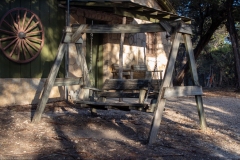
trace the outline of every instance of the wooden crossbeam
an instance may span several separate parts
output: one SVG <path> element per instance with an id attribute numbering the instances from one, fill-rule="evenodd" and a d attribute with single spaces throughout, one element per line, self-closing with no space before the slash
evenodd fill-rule
<path id="1" fill-rule="evenodd" d="M 82 39 L 82 34 L 85 29 L 87 26 L 87 24 L 82 24 L 82 26 L 81 24 L 73 34 L 72 37 L 72 43 L 76 43 L 81 37 Z"/>
<path id="2" fill-rule="evenodd" d="M 171 23 L 161 22 L 161 23 L 141 24 L 122 24 L 114 25 L 98 24 L 94 25 L 82 24 L 81 25 L 77 24 L 73 24 L 72 27 L 67 27 L 65 28 L 65 32 L 66 32 L 70 35 L 69 33 L 73 33 L 72 36 L 72 41 L 70 42 L 74 43 L 80 39 L 82 34 L 85 33 L 137 33 L 156 32 L 165 32 L 167 31 L 173 34 L 177 32 L 182 33 L 188 34 L 192 35 L 191 27 L 188 25 L 184 24 L 180 22 Z"/>
<path id="3" fill-rule="evenodd" d="M 54 86 L 65 86 L 76 85 L 80 85 L 82 77 L 75 77 L 77 78 L 73 77 L 75 78 L 56 78 L 55 83 L 54 81 Z"/>
<path id="4" fill-rule="evenodd" d="M 162 19 L 164 19 L 165 20 L 170 18 L 171 17 L 170 14 L 164 13 L 166 14 L 160 13 L 162 14 L 158 14 L 158 12 L 154 10 L 155 11 L 146 11 L 149 13 L 147 14 L 144 12 L 139 11 L 135 11 L 127 9 L 114 8 L 114 10 L 115 14 L 128 17 L 141 19 L 144 20 L 149 21 L 155 23 L 161 22 L 159 21 Z"/>
<path id="5" fill-rule="evenodd" d="M 190 26 L 181 22 L 182 21 L 173 22 L 169 23 L 171 22 L 162 21 L 161 23 L 160 21 L 161 26 L 170 34 L 173 35 L 177 33 L 175 32 L 183 33 L 187 34 L 192 35 L 192 31 Z"/>
<path id="6" fill-rule="evenodd" d="M 81 31 L 83 32 L 81 33 L 137 33 L 154 32 L 165 32 L 165 30 L 160 24 L 156 23 L 157 24 L 127 24 L 109 25 L 100 24 L 92 25 L 87 25 L 85 29 Z M 67 27 L 66 28 L 65 30 L 71 31 L 71 32 L 75 33 L 80 26 L 84 24 L 78 25 L 80 24 L 74 24 L 73 26 L 72 24 L 72 29 Z"/>
<path id="7" fill-rule="evenodd" d="M 75 101 L 73 102 L 77 104 L 78 106 L 79 104 L 81 108 L 86 108 L 84 107 L 89 108 L 90 107 L 97 109 L 105 109 L 103 110 L 111 109 L 115 109 L 127 111 L 134 110 L 149 112 L 151 112 L 152 111 L 148 110 L 149 108 L 148 104 L 132 103 L 108 103 L 110 102 L 106 103 L 100 102 L 82 101 Z"/>
<path id="8" fill-rule="evenodd" d="M 164 96 L 163 98 L 180 97 L 183 96 L 190 96 L 201 95 L 203 94 L 202 87 L 200 86 L 179 86 L 177 87 L 166 87 L 164 90 Z"/>

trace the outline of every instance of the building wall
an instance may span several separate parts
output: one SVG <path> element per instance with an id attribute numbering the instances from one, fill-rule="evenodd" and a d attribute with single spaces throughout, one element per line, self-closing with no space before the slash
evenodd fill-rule
<path id="1" fill-rule="evenodd" d="M 38 15 L 42 22 L 45 30 L 45 44 L 39 56 L 31 62 L 26 64 L 18 64 L 9 60 L 0 52 L 0 96 L 1 106 L 29 104 L 36 104 L 39 100 L 44 84 L 54 61 L 62 34 L 63 27 L 65 26 L 65 14 L 64 9 L 57 7 L 57 0 L 37 0 L 33 1 L 29 0 L 20 0 L 12 1 L 4 0 L 0 5 L 0 18 L 10 9 L 16 7 L 24 7 L 29 9 Z M 124 62 L 124 66 L 130 66 L 134 64 L 146 64 L 149 70 L 154 70 L 157 61 L 157 70 L 161 69 L 164 70 L 166 66 L 168 53 L 170 49 L 170 44 L 165 37 L 165 33 L 139 33 L 137 34 L 125 34 L 123 56 Z M 120 34 L 104 34 L 103 39 L 103 76 L 101 82 L 108 78 L 112 78 L 111 65 L 115 63 L 119 64 L 119 52 Z M 122 24 L 122 17 L 105 13 L 82 9 L 77 9 L 75 10 L 71 10 L 71 23 L 86 23 L 86 19 L 91 19 L 99 21 L 103 21 L 109 24 Z M 77 77 L 82 76 L 81 68 L 79 66 L 76 61 L 76 50 L 74 45 L 70 44 L 69 51 L 69 77 Z M 64 99 L 64 87 L 54 87 L 49 98 L 49 101 Z M 69 89 L 70 96 L 79 92 L 79 86 L 70 86 Z M 127 19 L 127 23 L 137 24 L 144 23 L 149 23 L 136 19 Z M 57 77 L 64 77 L 64 63 L 62 63 Z M 83 38 L 84 42 L 82 45 L 83 51 L 86 55 L 86 36 L 84 33 Z M 158 45 L 154 45 L 154 38 L 156 38 Z"/>
<path id="2" fill-rule="evenodd" d="M 158 70 L 163 70 L 163 75 L 166 67 L 168 54 L 170 51 L 171 43 L 166 38 L 166 33 L 164 32 L 158 33 L 143 33 L 129 34 L 125 34 L 125 37 L 123 51 L 123 66 L 129 66 L 139 64 L 146 64 L 149 71 Z M 120 34 L 104 34 L 103 39 L 103 74 L 102 81 L 109 78 L 112 78 L 113 76 L 111 72 L 112 70 L 112 64 L 119 64 L 119 60 Z M 71 24 L 77 23 L 78 24 L 86 24 L 86 19 L 92 19 L 94 23 L 94 21 L 103 21 L 107 24 L 122 24 L 122 17 L 120 16 L 107 14 L 107 13 L 83 9 L 77 9 L 71 12 Z M 70 50 L 70 62 L 69 67 L 70 71 L 70 75 L 74 77 L 76 76 L 78 77 L 82 75 L 80 67 L 76 64 L 76 58 L 77 54 L 73 45 Z M 127 19 L 127 24 L 137 24 L 150 23 L 138 19 Z M 83 34 L 83 41 L 82 50 L 85 55 L 88 54 L 86 50 L 86 34 Z M 79 92 L 79 86 L 71 86 L 68 90 L 75 92 Z M 160 74 L 148 75 L 154 78 L 160 78 Z M 143 78 L 141 77 L 133 77 L 136 78 Z"/>
<path id="3" fill-rule="evenodd" d="M 65 24 L 65 13 L 64 9 L 58 7 L 57 0 L 5 0 L 1 0 L 0 7 L 0 20 L 11 8 L 21 7 L 26 8 L 30 10 L 36 14 L 40 19 L 43 25 L 45 33 L 45 42 L 41 52 L 38 57 L 34 60 L 28 63 L 24 64 L 19 64 L 12 61 L 5 57 L 5 56 L 1 50 L 0 51 L 0 106 L 5 106 L 19 104 L 28 104 L 37 103 L 39 100 L 39 96 L 42 91 L 44 82 L 46 79 L 53 64 L 62 35 L 62 31 Z M 64 94 L 63 88 L 54 87 L 51 93 L 50 97 L 50 101 L 64 98 Z M 58 77 L 64 77 L 64 63 L 63 63 L 58 74 Z M 1 37 L 1 31 L 0 34 Z"/>
<path id="4" fill-rule="evenodd" d="M 41 52 L 37 58 L 30 62 L 25 64 L 19 64 L 12 61 L 6 58 L 2 51 L 0 49 L 0 78 L 45 78 L 47 77 L 52 65 L 55 58 L 60 40 L 61 40 L 63 27 L 65 26 L 65 13 L 64 9 L 59 8 L 58 5 L 57 0 L 16 0 L 12 1 L 6 0 L 1 0 L 0 7 L 0 19 L 10 10 L 17 7 L 21 7 L 26 8 L 30 10 L 36 14 L 40 19 L 43 25 L 44 30 L 45 34 L 45 42 Z M 63 67 L 62 67 L 57 77 L 64 77 L 64 71 Z"/>
<path id="5" fill-rule="evenodd" d="M 0 81 L 0 107 L 7 106 L 17 105 L 36 104 L 38 103 L 41 93 L 42 95 L 42 91 L 45 81 L 45 79 L 35 78 L 2 78 Z M 64 93 L 64 87 L 53 87 L 50 94 L 49 102 L 61 100 L 64 98 L 65 91 Z"/>

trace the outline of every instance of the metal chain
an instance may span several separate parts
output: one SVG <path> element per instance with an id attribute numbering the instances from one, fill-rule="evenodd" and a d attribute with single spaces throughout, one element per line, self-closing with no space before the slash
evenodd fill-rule
<path id="1" fill-rule="evenodd" d="M 93 42 L 93 33 L 90 33 L 90 59 L 89 72 L 92 72 L 92 65 L 93 59 L 92 61 L 93 57 L 93 46 L 92 48 Z"/>
<path id="2" fill-rule="evenodd" d="M 151 78 L 149 82 L 148 87 L 147 93 L 144 101 L 146 102 L 147 101 L 149 92 L 151 87 L 152 81 L 152 77 L 155 77 L 155 73 L 157 68 L 157 55 L 156 51 L 157 43 L 157 36 L 156 38 L 157 33 L 155 31 L 154 33 L 153 39 L 154 49 L 154 53 L 156 54 L 156 58 L 155 63 L 153 75 L 151 75 Z"/>

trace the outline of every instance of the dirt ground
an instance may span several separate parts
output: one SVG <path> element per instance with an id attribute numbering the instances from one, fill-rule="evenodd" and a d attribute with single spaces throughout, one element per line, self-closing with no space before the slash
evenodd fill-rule
<path id="1" fill-rule="evenodd" d="M 203 101 L 208 127 L 206 131 L 199 130 L 199 122 L 194 97 L 174 98 L 168 99 L 159 131 L 156 144 L 150 145 L 146 144 L 153 115 L 154 114 L 135 111 L 130 112 L 113 110 L 103 111 L 105 110 L 98 111 L 98 116 L 92 116 L 88 109 L 82 109 L 77 107 L 70 103 L 62 102 L 58 102 L 47 104 L 41 122 L 38 124 L 31 123 L 31 119 L 34 113 L 36 106 L 27 105 L 25 106 L 10 106 L 0 108 L 0 123 L 1 127 L 0 134 L 0 159 L 115 159 L 122 159 L 126 160 L 135 159 L 195 159 L 240 159 L 240 121 L 239 117 L 240 109 L 240 96 L 232 90 L 214 89 L 204 89 Z"/>

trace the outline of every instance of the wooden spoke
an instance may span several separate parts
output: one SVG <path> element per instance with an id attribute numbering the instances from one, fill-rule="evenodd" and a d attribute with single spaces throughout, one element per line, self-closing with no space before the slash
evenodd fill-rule
<path id="1" fill-rule="evenodd" d="M 24 25 L 26 20 L 27 11 L 25 11 L 23 19 L 22 25 L 21 29 L 23 30 L 24 29 Z"/>
<path id="2" fill-rule="evenodd" d="M 40 33 L 44 32 L 40 30 L 38 31 L 34 31 L 26 34 L 26 38 L 29 37 L 39 35 L 39 33 Z"/>
<path id="3" fill-rule="evenodd" d="M 3 22 L 7 24 L 9 28 L 10 28 L 15 32 L 13 33 L 17 33 L 17 30 L 6 21 L 4 20 Z"/>
<path id="4" fill-rule="evenodd" d="M 11 58 L 18 44 L 18 40 L 17 43 L 16 42 L 10 54 L 10 56 Z"/>
<path id="5" fill-rule="evenodd" d="M 16 35 L 16 33 L 9 31 L 1 29 L 0 28 L 0 32 L 3 32 L 9 35 Z"/>
<path id="6" fill-rule="evenodd" d="M 32 37 L 28 37 L 29 40 L 35 43 L 39 43 L 39 45 L 42 41 L 42 39 Z"/>
<path id="7" fill-rule="evenodd" d="M 38 49 L 39 48 L 35 45 L 36 44 L 28 40 L 26 40 L 27 44 L 32 48 L 37 51 Z"/>
<path id="8" fill-rule="evenodd" d="M 32 15 L 27 24 L 23 30 L 25 31 L 28 27 L 32 21 L 34 17 L 34 15 Z"/>
<path id="9" fill-rule="evenodd" d="M 11 13 L 10 14 L 11 18 L 14 26 L 17 31 L 18 29 L 18 28 L 17 24 L 14 19 Z"/>
<path id="10" fill-rule="evenodd" d="M 39 22 L 36 23 L 25 31 L 25 33 L 27 33 L 32 30 L 38 26 Z"/>
<path id="11" fill-rule="evenodd" d="M 27 63 L 35 59 L 40 53 L 42 49 L 44 42 L 44 31 L 43 26 L 39 18 L 36 14 L 29 10 L 25 8 L 15 8 L 13 9 L 8 11 L 2 18 L 0 22 L 0 48 L 3 52 L 6 57 L 15 62 L 20 63 Z"/>
<path id="12" fill-rule="evenodd" d="M 31 56 L 32 58 L 34 55 L 34 53 L 33 55 L 29 46 L 26 41 L 23 43 L 23 44 L 27 51 Z"/>
<path id="13" fill-rule="evenodd" d="M 4 48 L 2 49 L 5 50 L 7 49 L 15 43 L 17 39 L 15 39 Z"/>
<path id="14" fill-rule="evenodd" d="M 2 41 L 10 40 L 11 39 L 16 38 L 16 36 L 13 36 L 9 37 L 5 37 L 0 39 Z"/>
<path id="15" fill-rule="evenodd" d="M 16 54 L 18 58 L 16 59 L 20 60 L 20 53 L 21 49 L 20 51 L 21 45 L 21 43 L 19 41 L 16 51 L 17 49 Z"/>
<path id="16" fill-rule="evenodd" d="M 22 51 L 24 55 L 24 58 L 27 59 L 27 55 L 28 51 L 25 46 L 24 43 L 26 42 L 22 41 Z"/>
<path id="17" fill-rule="evenodd" d="M 37 50 L 37 48 L 32 47 L 32 45 L 27 42 L 29 41 L 24 41 L 24 45 L 28 51 L 32 58 L 34 55 L 31 51 L 33 50 Z"/>
<path id="18" fill-rule="evenodd" d="M 18 9 L 17 15 L 16 19 L 17 17 L 16 23 L 17 21 L 18 31 L 20 28 L 20 18 L 19 11 Z"/>

